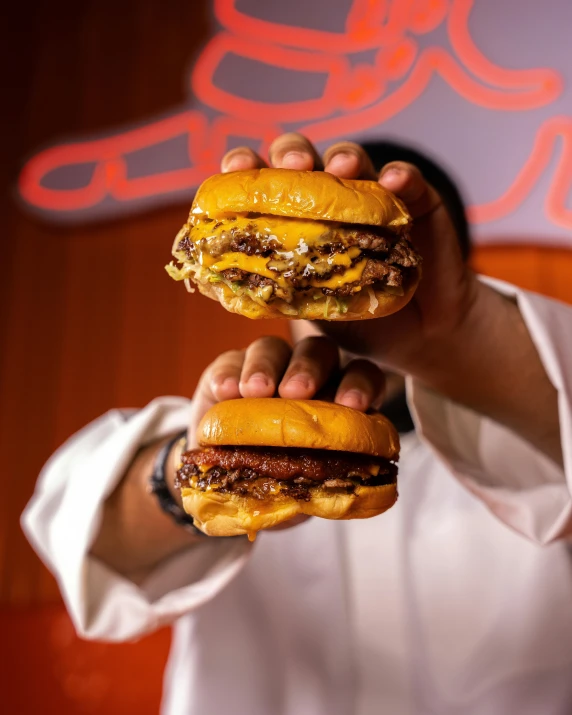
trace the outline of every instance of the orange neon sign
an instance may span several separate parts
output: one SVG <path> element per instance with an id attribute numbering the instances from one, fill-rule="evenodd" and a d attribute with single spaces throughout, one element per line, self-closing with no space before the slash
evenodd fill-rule
<path id="1" fill-rule="evenodd" d="M 261 153 L 284 128 L 296 128 L 318 143 L 375 130 L 383 132 L 384 124 L 413 105 L 437 78 L 470 105 L 497 112 L 522 113 L 555 104 L 565 90 L 562 73 L 552 68 L 506 69 L 492 62 L 478 48 L 469 31 L 473 0 L 354 0 L 345 16 L 343 32 L 291 26 L 250 15 L 238 9 L 238 0 L 213 0 L 214 16 L 220 27 L 201 52 L 190 74 L 190 108 L 157 121 L 111 136 L 49 147 L 32 157 L 23 168 L 19 181 L 20 195 L 27 204 L 50 217 L 87 218 L 89 211 L 143 207 L 149 199 L 160 197 L 173 200 L 191 192 L 208 174 L 217 171 L 219 158 L 235 138 L 252 140 Z M 512 181 L 494 199 L 469 208 L 473 224 L 487 224 L 512 214 L 525 201 L 555 156 L 557 160 L 544 201 L 545 219 L 555 227 L 572 229 L 572 211 L 568 203 L 572 181 L 572 116 L 556 112 L 541 121 L 528 155 L 512 175 Z M 225 69 L 229 62 L 269 73 L 287 71 L 302 84 L 311 78 L 314 90 L 309 96 L 289 97 L 287 91 L 278 100 L 245 92 L 250 78 L 245 75 L 238 84 Z M 177 139 L 184 142 L 186 166 L 155 171 L 151 161 L 149 172 L 138 175 L 131 170 L 132 158 L 141 152 Z M 64 170 L 72 173 L 80 167 L 89 178 L 58 186 L 54 178 Z M 432 43 L 428 38 L 438 29 L 441 41 Z M 356 53 L 368 53 L 367 60 L 355 59 Z M 333 5 L 324 0 L 330 13 Z"/>

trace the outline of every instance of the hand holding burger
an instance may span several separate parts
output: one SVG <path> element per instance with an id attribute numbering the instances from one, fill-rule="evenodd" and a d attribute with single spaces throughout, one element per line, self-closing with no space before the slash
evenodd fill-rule
<path id="1" fill-rule="evenodd" d="M 204 415 L 198 428 L 199 449 L 184 452 L 176 483 L 181 490 L 184 509 L 194 517 L 194 524 L 206 534 L 213 536 L 234 536 L 247 534 L 252 541 L 259 530 L 276 526 L 301 514 L 329 519 L 351 519 L 377 516 L 392 506 L 397 498 L 395 461 L 399 453 L 399 437 L 393 425 L 379 413 L 367 415 L 355 409 L 319 400 L 294 400 L 279 398 L 245 398 L 218 403 Z"/>
<path id="2" fill-rule="evenodd" d="M 423 259 L 423 277 L 411 300 L 398 312 L 380 320 L 344 322 L 338 321 L 292 322 L 294 338 L 317 328 L 335 339 L 340 347 L 372 359 L 390 370 L 413 377 L 417 382 L 506 426 L 529 441 L 557 462 L 562 463 L 556 392 L 548 377 L 516 303 L 479 280 L 468 264 L 468 228 L 457 198 L 451 199 L 450 188 L 443 184 L 439 193 L 415 165 L 402 160 L 403 150 L 390 149 L 393 160 L 376 169 L 362 146 L 346 141 L 329 146 L 321 158 L 309 140 L 298 134 L 285 134 L 275 140 L 269 148 L 269 162 L 272 167 L 306 171 L 323 169 L 343 180 L 373 180 L 402 200 L 413 220 L 412 243 Z M 222 160 L 222 172 L 242 171 L 266 166 L 265 160 L 246 147 L 239 147 L 228 153 Z M 542 395 L 542 399 L 530 400 L 530 394 Z M 538 430 L 538 423 L 546 424 L 546 429 Z M 540 403 L 543 411 L 541 420 L 538 412 Z M 528 365 L 528 371 L 523 373 L 522 364 Z M 435 184 L 442 180 L 434 173 Z"/>
<path id="3" fill-rule="evenodd" d="M 289 526 L 310 515 L 336 519 L 368 517 L 386 511 L 397 499 L 395 462 L 399 449 L 398 435 L 392 425 L 380 414 L 363 414 L 381 401 L 384 379 L 378 367 L 364 360 L 351 361 L 341 372 L 337 347 L 329 339 L 316 337 L 301 340 L 293 350 L 281 339 L 268 337 L 256 341 L 245 351 L 230 351 L 220 356 L 203 374 L 193 400 L 188 449 L 179 462 L 177 481 L 185 508 L 195 519 L 195 524 L 208 535 L 225 536 L 247 534 L 252 537 L 259 530 L 282 524 Z M 333 401 L 311 400 L 318 395 Z"/>
<path id="4" fill-rule="evenodd" d="M 340 179 L 329 173 L 318 171 L 298 171 L 280 168 L 255 168 L 248 170 L 216 175 L 206 180 L 198 190 L 187 222 L 177 236 L 172 251 L 179 265 L 171 264 L 166 268 L 173 278 L 195 283 L 203 294 L 219 301 L 227 310 L 252 318 L 283 318 L 345 321 L 381 317 L 395 312 L 407 304 L 414 292 L 420 276 L 420 259 L 409 241 L 410 217 L 402 202 L 374 181 Z"/>

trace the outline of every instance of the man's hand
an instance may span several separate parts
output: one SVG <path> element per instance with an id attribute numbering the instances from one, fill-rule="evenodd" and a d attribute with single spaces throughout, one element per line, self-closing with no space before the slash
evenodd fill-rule
<path id="1" fill-rule="evenodd" d="M 340 351 L 333 341 L 325 337 L 313 336 L 300 340 L 293 349 L 282 339 L 275 337 L 264 337 L 255 341 L 245 350 L 234 350 L 221 354 L 203 373 L 193 398 L 191 419 L 188 436 L 189 446 L 197 447 L 196 430 L 201 418 L 208 409 L 218 402 L 229 399 L 271 397 L 275 395 L 289 399 L 311 399 L 317 397 L 334 401 L 339 404 L 363 411 L 381 404 L 385 382 L 383 374 L 379 368 L 367 360 L 360 359 L 349 362 L 344 369 L 340 369 Z M 308 516 L 300 515 L 272 529 L 277 530 L 287 529 L 307 520 Z"/>
<path id="2" fill-rule="evenodd" d="M 402 162 L 387 164 L 377 175 L 369 158 L 359 144 L 341 142 L 331 146 L 321 158 L 308 140 L 297 134 L 285 134 L 274 141 L 269 150 L 269 163 L 276 167 L 303 170 L 323 169 L 345 179 L 366 178 L 376 180 L 403 200 L 414 219 L 412 238 L 423 259 L 423 277 L 412 301 L 398 313 L 381 319 L 352 322 L 321 322 L 314 325 L 337 341 L 342 348 L 367 357 L 396 372 L 407 374 L 444 395 L 508 426 L 558 463 L 562 463 L 556 390 L 549 380 L 517 306 L 480 282 L 464 262 L 455 229 L 440 196 L 413 165 Z M 222 172 L 266 166 L 265 160 L 247 148 L 235 148 L 222 159 Z M 293 335 L 308 333 L 310 329 L 294 325 Z"/>
<path id="3" fill-rule="evenodd" d="M 309 399 L 320 397 L 363 411 L 380 404 L 384 385 L 383 372 L 372 363 L 364 359 L 351 361 L 341 371 L 338 348 L 331 339 L 316 336 L 300 340 L 293 349 L 282 339 L 275 337 L 263 337 L 252 343 L 247 349 L 229 351 L 219 356 L 203 373 L 193 398 L 191 423 L 189 429 L 189 444 L 196 447 L 196 429 L 201 418 L 208 409 L 218 402 L 229 399 L 279 396 L 290 399 Z"/>
<path id="4" fill-rule="evenodd" d="M 417 168 L 404 162 L 394 162 L 383 167 L 378 177 L 369 158 L 359 145 L 349 142 L 341 142 L 330 147 L 321 159 L 312 145 L 299 134 L 287 134 L 276 139 L 270 147 L 269 162 L 274 167 L 304 170 L 323 169 L 341 178 L 378 180 L 381 185 L 401 198 L 407 206 L 414 219 L 413 240 L 423 259 L 423 278 L 412 301 L 399 313 L 382 319 L 344 323 L 320 322 L 319 329 L 335 337 L 340 346 L 353 352 L 372 357 L 392 369 L 414 373 L 418 364 L 424 360 L 424 350 L 429 340 L 434 341 L 445 335 L 449 336 L 466 318 L 476 298 L 478 287 L 476 279 L 464 262 L 452 222 L 437 192 L 425 181 Z M 263 159 L 246 148 L 237 148 L 226 154 L 222 162 L 222 172 L 265 166 Z"/>
<path id="5" fill-rule="evenodd" d="M 196 429 L 204 413 L 217 402 L 240 397 L 270 397 L 276 395 L 292 399 L 308 399 L 320 397 L 363 411 L 381 402 L 385 379 L 380 369 L 367 360 L 353 360 L 341 370 L 338 348 L 332 340 L 325 337 L 310 337 L 298 342 L 294 349 L 280 338 L 266 337 L 255 341 L 247 349 L 229 351 L 219 356 L 203 373 L 193 397 L 188 435 L 190 447 L 196 446 Z M 187 532 L 161 511 L 154 496 L 149 493 L 149 479 L 158 453 L 167 440 L 161 440 L 142 449 L 133 461 L 119 485 L 106 501 L 100 529 L 90 553 L 136 583 L 143 583 L 156 565 L 180 551 L 200 543 L 202 538 Z M 179 456 L 174 448 L 169 458 L 166 479 L 174 498 L 180 500 L 174 481 Z M 303 521 L 307 517 L 301 516 L 276 528 L 287 528 Z"/>

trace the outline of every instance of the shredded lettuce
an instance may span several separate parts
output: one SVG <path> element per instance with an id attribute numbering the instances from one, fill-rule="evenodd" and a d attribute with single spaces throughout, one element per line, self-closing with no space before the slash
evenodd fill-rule
<path id="1" fill-rule="evenodd" d="M 326 299 L 324 309 L 324 317 L 327 321 L 328 317 L 329 309 L 331 300 L 331 296 L 327 296 Z"/>
<path id="2" fill-rule="evenodd" d="M 215 283 L 224 282 L 224 279 L 218 274 L 212 271 L 208 277 L 208 281 L 211 283 Z"/>
<path id="3" fill-rule="evenodd" d="M 339 298 L 335 298 L 338 311 L 343 314 L 347 313 L 349 301 L 347 299 Z"/>
<path id="4" fill-rule="evenodd" d="M 175 266 L 173 262 L 164 267 L 166 271 L 170 277 L 177 281 L 181 281 L 188 277 L 188 271 L 184 268 L 179 268 Z"/>
<path id="5" fill-rule="evenodd" d="M 230 284 L 230 286 L 234 293 L 238 293 L 243 287 L 243 283 L 239 281 L 235 281 Z"/>

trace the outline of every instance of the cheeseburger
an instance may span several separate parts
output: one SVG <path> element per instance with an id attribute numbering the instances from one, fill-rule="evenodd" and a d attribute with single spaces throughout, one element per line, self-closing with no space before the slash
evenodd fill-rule
<path id="1" fill-rule="evenodd" d="M 372 517 L 389 509 L 397 499 L 396 481 L 399 438 L 394 426 L 380 414 L 365 414 L 347 407 L 315 400 L 292 400 L 277 398 L 245 398 L 218 403 L 205 414 L 198 428 L 199 448 L 183 453 L 175 485 L 180 488 L 184 507 L 200 530 L 209 536 L 231 536 L 247 534 L 252 541 L 259 530 L 270 528 L 301 514 L 331 519 L 351 519 Z"/>
<path id="2" fill-rule="evenodd" d="M 409 241 L 411 218 L 401 201 L 374 181 L 340 179 L 328 173 L 265 168 L 215 175 L 205 181 L 198 190 L 187 222 L 176 237 L 172 252 L 177 262 L 166 267 L 172 278 L 185 281 L 188 290 L 192 290 L 191 281 L 197 285 L 201 293 L 220 302 L 227 310 L 252 318 L 288 318 L 336 320 L 356 320 L 385 316 L 402 308 L 413 295 L 420 276 L 420 258 Z"/>

